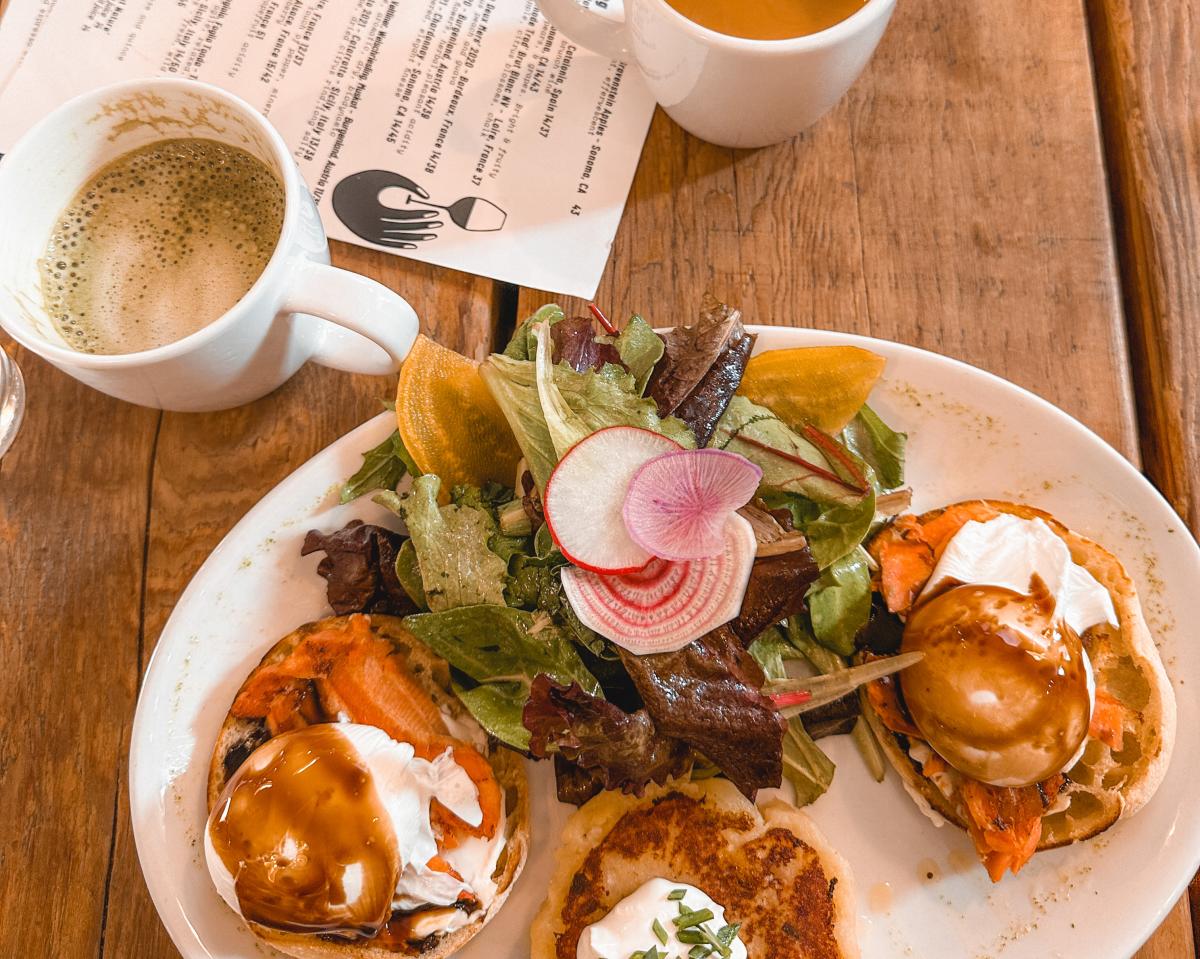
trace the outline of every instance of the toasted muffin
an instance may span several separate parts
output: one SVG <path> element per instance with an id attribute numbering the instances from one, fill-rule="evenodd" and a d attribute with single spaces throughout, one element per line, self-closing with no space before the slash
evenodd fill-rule
<path id="1" fill-rule="evenodd" d="M 740 936 L 751 959 L 847 959 L 858 956 L 853 883 L 848 866 L 805 814 L 781 800 L 755 806 L 729 781 L 716 779 L 651 787 L 643 798 L 604 792 L 576 811 L 568 822 L 561 837 L 556 871 L 545 903 L 531 929 L 531 959 L 574 959 L 580 934 L 648 880 L 661 877 L 700 888 L 724 907 L 726 921 L 741 924 Z"/>
<path id="2" fill-rule="evenodd" d="M 353 940 L 285 932 L 247 921 L 254 934 L 282 952 L 303 959 L 394 959 L 398 955 L 420 956 L 424 959 L 442 959 L 455 953 L 483 929 L 504 903 L 525 862 L 529 841 L 529 797 L 523 759 L 508 749 L 486 745 L 486 757 L 504 794 L 505 824 L 505 846 L 492 876 L 498 891 L 490 906 L 469 924 L 451 932 L 431 935 L 402 953 L 364 939 Z M 487 743 L 486 735 L 451 690 L 449 666 L 407 631 L 399 618 L 375 614 L 370 617 L 371 633 L 388 641 L 406 661 L 407 671 L 458 729 L 469 730 L 477 743 Z M 212 811 L 229 780 L 256 748 L 272 738 L 264 720 L 236 717 L 231 709 L 223 724 L 213 752 L 208 781 L 208 809 Z M 347 617 L 333 617 L 303 625 L 273 646 L 242 685 L 243 691 L 262 668 L 281 662 L 308 635 L 343 623 Z"/>
<path id="3" fill-rule="evenodd" d="M 1067 783 L 1059 801 L 1048 804 L 1042 819 L 1038 851 L 1090 839 L 1145 806 L 1165 776 L 1175 738 L 1176 714 L 1174 693 L 1141 609 L 1134 583 L 1118 560 L 1105 548 L 1073 532 L 1049 514 L 1030 506 L 986 499 L 956 505 L 988 509 L 1026 519 L 1041 519 L 1065 542 L 1074 562 L 1088 571 L 1110 594 L 1120 625 L 1099 624 L 1085 631 L 1083 641 L 1094 671 L 1096 689 L 1114 697 L 1123 706 L 1122 743 L 1117 749 L 1089 735 L 1082 758 L 1066 773 Z M 864 687 L 862 694 L 863 712 L 909 794 L 920 806 L 965 829 L 969 828 L 964 808 L 952 789 L 949 795 L 923 774 L 912 754 L 913 739 L 889 730 Z M 920 515 L 916 520 L 924 526 L 951 506 Z M 886 527 L 868 547 L 875 555 L 879 538 L 893 535 Z"/>

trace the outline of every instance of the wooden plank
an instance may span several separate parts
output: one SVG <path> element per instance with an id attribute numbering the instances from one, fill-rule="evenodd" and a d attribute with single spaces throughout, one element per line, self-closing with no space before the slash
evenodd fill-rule
<path id="1" fill-rule="evenodd" d="M 140 635 L 148 481 L 158 414 L 99 395 L 0 336 L 0 345 L 16 358 L 25 375 L 28 401 L 24 425 L 0 467 L 0 695 L 0 849 L 0 956 L 39 954 L 80 959 L 94 955 L 103 924 L 105 887 L 118 811 L 115 799 L 127 773 L 121 756 L 134 705 Z"/>
<path id="2" fill-rule="evenodd" d="M 1040 393 L 1080 417 L 1130 457 L 1138 455 L 1084 17 L 1078 4 L 1049 4 L 1034 17 L 1014 4 L 949 4 L 941 0 L 907 0 L 898 10 L 872 66 L 833 113 L 794 141 L 755 152 L 728 151 L 690 139 L 661 114 L 656 117 L 597 301 L 618 315 L 637 310 L 664 326 L 693 311 L 704 288 L 743 306 L 748 321 L 862 332 L 920 345 L 981 365 Z M 556 297 L 530 290 L 520 297 L 520 315 Z"/>
<path id="3" fill-rule="evenodd" d="M 176 601 L 197 568 L 239 518 L 270 489 L 318 451 L 381 409 L 380 402 L 394 392 L 396 378 L 354 376 L 309 365 L 285 386 L 268 397 L 237 410 L 208 414 L 164 414 L 154 462 L 146 577 L 145 656 L 149 654 Z M 483 356 L 492 346 L 495 283 L 343 244 L 334 244 L 335 263 L 380 280 L 403 294 L 420 314 L 422 330 L 452 348 Z M 138 863 L 131 830 L 125 772 L 126 760 L 122 752 L 118 823 L 104 943 L 99 958 L 178 956 L 153 908 Z M 105 762 L 114 766 L 115 749 Z M 113 792 L 107 798 L 111 815 Z"/>
<path id="4" fill-rule="evenodd" d="M 1112 177 L 1113 202 L 1146 471 L 1195 531 L 1200 530 L 1200 485 L 1195 479 L 1200 460 L 1200 305 L 1200 274 L 1195 267 L 1200 241 L 1200 129 L 1194 121 L 1200 108 L 1200 4 L 1175 0 L 1088 0 L 1107 155 Z"/>
<path id="5" fill-rule="evenodd" d="M 1200 276 L 1195 267 L 1200 241 L 1200 130 L 1194 122 L 1200 102 L 1200 4 L 1162 0 L 1087 0 L 1121 274 L 1145 471 L 1196 533 L 1200 531 L 1200 379 Z M 1200 954 L 1200 884 L 1192 883 L 1190 924 L 1185 900 L 1147 949 L 1164 958 Z"/>

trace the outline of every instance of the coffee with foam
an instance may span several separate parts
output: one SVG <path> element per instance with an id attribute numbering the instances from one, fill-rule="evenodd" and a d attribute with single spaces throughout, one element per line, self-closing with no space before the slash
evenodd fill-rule
<path id="1" fill-rule="evenodd" d="M 212 323 L 238 302 L 261 275 L 279 240 L 284 212 L 284 186 L 267 166 L 245 150 L 207 138 L 161 140 L 120 156 L 93 175 L 57 219 L 40 265 L 42 291 L 46 309 L 66 343 L 80 352 L 103 354 L 133 353 L 173 343 Z"/>

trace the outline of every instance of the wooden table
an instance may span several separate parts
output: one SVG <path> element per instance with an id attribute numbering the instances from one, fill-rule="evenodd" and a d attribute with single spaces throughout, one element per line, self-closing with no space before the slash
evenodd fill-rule
<path id="1" fill-rule="evenodd" d="M 1200 417 L 1200 4 L 1194 0 L 956 3 L 945 0 L 904 0 L 871 68 L 833 113 L 795 141 L 758 152 L 736 152 L 700 143 L 656 117 L 598 301 L 617 315 L 636 309 L 662 325 L 687 317 L 706 288 L 743 307 L 748 322 L 821 327 L 896 339 L 962 358 L 1034 390 L 1081 419 L 1148 472 L 1193 526 L 1200 527 L 1198 432 Z M 177 955 L 154 913 L 139 870 L 130 827 L 126 778 L 129 730 L 141 674 L 168 613 L 200 562 L 251 505 L 306 459 L 377 410 L 394 383 L 308 367 L 277 393 L 241 410 L 201 415 L 159 413 L 111 401 L 16 349 L 28 383 L 27 422 L 0 467 L 0 811 L 0 955 L 130 959 Z M 503 342 L 517 320 L 550 296 L 336 244 L 335 261 L 381 280 L 410 298 L 431 336 L 477 358 Z M 1138 956 L 1144 959 L 1194 959 L 1197 927 L 1185 897 Z"/>

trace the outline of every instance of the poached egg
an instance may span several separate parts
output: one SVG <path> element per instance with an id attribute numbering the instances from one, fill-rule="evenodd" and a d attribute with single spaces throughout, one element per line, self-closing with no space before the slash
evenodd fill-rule
<path id="1" fill-rule="evenodd" d="M 900 673 L 900 682 L 912 719 L 933 750 L 961 773 L 987 784 L 1014 787 L 1033 785 L 1072 767 L 1083 753 L 1095 700 L 1094 676 L 1081 637 L 1091 626 L 1118 621 L 1109 592 L 1085 569 L 1073 561 L 1066 543 L 1041 519 L 1025 519 L 1006 514 L 983 522 L 969 521 L 950 539 L 906 623 L 901 650 L 924 652 L 924 659 Z"/>
<path id="2" fill-rule="evenodd" d="M 491 839 L 467 837 L 454 848 L 440 853 L 429 815 L 433 798 L 469 826 L 477 827 L 483 819 L 477 787 L 449 750 L 429 761 L 416 757 L 412 745 L 394 740 L 377 727 L 348 723 L 312 725 L 276 736 L 255 750 L 232 777 L 210 815 L 203 837 L 207 865 L 218 894 L 244 919 L 289 932 L 332 934 L 350 938 L 376 936 L 395 911 L 431 906 L 453 907 L 464 895 L 486 909 L 497 895 L 492 876 L 505 841 L 502 821 Z M 471 919 L 461 907 L 438 910 L 436 923 L 424 935 L 458 929 Z M 428 862 L 440 855 L 453 872 L 431 869 Z"/>

